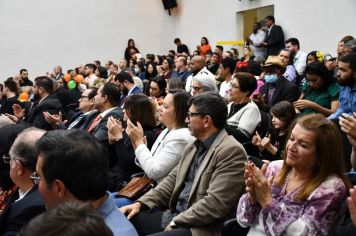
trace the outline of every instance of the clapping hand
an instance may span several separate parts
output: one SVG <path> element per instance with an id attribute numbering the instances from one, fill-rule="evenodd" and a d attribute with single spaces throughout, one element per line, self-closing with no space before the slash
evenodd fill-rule
<path id="1" fill-rule="evenodd" d="M 247 195 L 248 201 L 249 199 L 250 204 L 256 204 L 256 201 L 254 192 L 253 188 L 252 175 L 254 167 L 254 164 L 250 161 L 248 161 L 245 165 L 244 175 L 246 188 Z"/>
<path id="2" fill-rule="evenodd" d="M 273 182 L 273 177 L 270 177 L 268 181 L 265 176 L 265 175 L 267 168 L 267 164 L 264 164 L 261 169 L 261 170 L 253 164 L 249 163 L 248 173 L 250 174 L 247 180 L 246 181 L 246 190 L 249 194 L 249 197 L 250 203 L 258 202 L 262 208 L 266 208 L 272 201 L 272 197 L 271 190 L 270 188 Z M 246 173 L 246 166 L 245 168 L 245 175 Z"/>
<path id="3" fill-rule="evenodd" d="M 109 117 L 107 125 L 108 131 L 108 136 L 110 145 L 111 144 L 123 138 L 123 135 L 124 129 L 122 126 L 122 125 L 121 121 L 116 119 L 111 116 L 112 117 Z"/>
<path id="4" fill-rule="evenodd" d="M 144 136 L 144 132 L 142 127 L 140 123 L 138 121 L 136 127 L 128 118 L 127 123 L 127 125 L 126 132 L 130 138 L 132 143 L 134 147 L 135 148 L 142 144 L 146 144 L 146 140 Z"/>
<path id="5" fill-rule="evenodd" d="M 25 109 L 23 109 L 19 104 L 16 104 L 12 105 L 12 107 L 14 114 L 18 119 L 22 119 L 25 115 Z"/>
<path id="6" fill-rule="evenodd" d="M 43 115 L 46 121 L 53 126 L 58 125 L 56 124 L 61 124 L 62 122 L 62 113 L 60 112 L 57 114 L 51 114 L 48 112 L 43 112 Z"/>

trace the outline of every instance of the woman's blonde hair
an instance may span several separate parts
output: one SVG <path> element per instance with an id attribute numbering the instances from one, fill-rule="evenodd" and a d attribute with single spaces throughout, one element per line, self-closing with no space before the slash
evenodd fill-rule
<path id="1" fill-rule="evenodd" d="M 297 200 L 301 201 L 305 201 L 314 190 L 329 176 L 334 174 L 341 178 L 348 189 L 351 185 L 345 176 L 345 169 L 344 164 L 342 143 L 340 133 L 337 127 L 329 120 L 319 114 L 314 114 L 312 115 L 305 115 L 296 120 L 291 126 L 288 136 L 289 138 L 294 127 L 297 124 L 306 130 L 314 132 L 315 136 L 315 140 L 316 152 L 315 150 L 316 163 L 312 170 L 313 172 L 310 179 L 300 187 L 299 191 L 296 197 Z M 275 184 L 281 187 L 283 186 L 290 171 L 291 171 L 292 167 L 286 164 L 287 149 L 284 155 L 284 162 L 282 168 L 277 177 Z"/>

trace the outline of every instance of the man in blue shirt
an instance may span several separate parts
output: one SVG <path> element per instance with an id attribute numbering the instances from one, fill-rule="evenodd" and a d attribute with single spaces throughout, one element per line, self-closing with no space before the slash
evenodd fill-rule
<path id="1" fill-rule="evenodd" d="M 352 115 L 353 112 L 356 112 L 356 53 L 352 53 L 341 58 L 338 64 L 337 78 L 340 85 L 339 107 L 336 112 L 330 115 L 328 119 L 338 119 L 342 113 L 346 113 Z"/>
<path id="2" fill-rule="evenodd" d="M 192 74 L 187 68 L 187 60 L 185 56 L 180 56 L 175 60 L 175 64 L 176 68 L 172 73 L 171 78 L 175 79 L 179 79 L 185 84 L 188 77 Z"/>
<path id="3" fill-rule="evenodd" d="M 51 209 L 62 203 L 75 202 L 89 202 L 93 208 L 97 210 L 113 233 L 114 235 L 137 236 L 137 232 L 133 226 L 119 210 L 118 212 L 114 199 L 107 193 L 109 168 L 108 161 L 108 155 L 106 149 L 87 132 L 82 130 L 57 130 L 46 133 L 37 143 L 39 156 L 37 161 L 36 170 L 31 177 L 34 183 L 38 185 L 39 191 L 47 207 Z"/>

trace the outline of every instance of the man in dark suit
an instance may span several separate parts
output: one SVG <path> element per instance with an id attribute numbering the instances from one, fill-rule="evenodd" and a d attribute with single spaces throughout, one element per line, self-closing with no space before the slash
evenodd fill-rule
<path id="1" fill-rule="evenodd" d="M 283 77 L 283 74 L 285 70 L 285 66 L 280 60 L 277 56 L 269 56 L 264 66 L 263 65 L 265 83 L 260 89 L 260 95 L 262 96 L 257 97 L 254 101 L 258 104 L 261 109 L 268 112 L 271 107 L 275 104 L 281 101 L 287 101 L 292 103 L 298 99 L 300 95 L 300 92 L 297 85 Z"/>
<path id="2" fill-rule="evenodd" d="M 130 96 L 132 94 L 142 93 L 142 91 L 136 86 L 132 77 L 129 73 L 125 72 L 120 72 L 120 73 L 116 75 L 114 80 L 116 85 L 118 85 L 120 90 L 122 94 L 120 98 L 120 107 L 122 107 L 123 108 L 126 97 Z"/>
<path id="3" fill-rule="evenodd" d="M 97 88 L 90 88 L 83 91 L 78 101 L 79 103 L 79 112 L 75 113 L 73 117 L 67 121 L 63 121 L 62 113 L 57 114 L 53 114 L 53 115 L 48 112 L 44 112 L 45 120 L 50 123 L 54 127 L 57 129 L 81 129 L 88 130 L 89 126 L 100 112 L 97 111 L 94 106 L 94 98 L 97 93 Z"/>
<path id="4" fill-rule="evenodd" d="M 47 130 L 51 130 L 52 126 L 45 120 L 44 114 L 42 113 L 46 111 L 52 114 L 58 114 L 62 109 L 62 104 L 58 99 L 53 93 L 53 83 L 52 79 L 46 76 L 41 76 L 36 78 L 34 83 L 33 90 L 35 101 L 30 109 L 26 115 L 24 110 L 20 106 L 16 104 L 13 107 L 14 111 L 14 115 L 19 119 L 27 122 L 38 128 Z"/>
<path id="5" fill-rule="evenodd" d="M 268 31 L 266 41 L 261 43 L 261 45 L 265 46 L 267 49 L 267 57 L 271 55 L 278 55 L 281 49 L 285 48 L 284 37 L 284 33 L 281 26 L 277 25 L 275 25 L 275 19 L 272 15 L 268 15 L 270 16 L 265 17 L 265 24 L 267 28 L 268 26 Z"/>
<path id="6" fill-rule="evenodd" d="M 115 84 L 107 83 L 98 88 L 97 94 L 94 98 L 95 108 L 100 112 L 88 128 L 88 132 L 92 133 L 97 140 L 103 143 L 108 143 L 108 134 L 107 121 L 111 116 L 117 119 L 123 120 L 123 115 L 122 108 L 118 107 L 119 103 L 119 99 L 121 94 L 119 88 Z"/>
<path id="7" fill-rule="evenodd" d="M 10 176 L 12 180 L 18 187 L 18 188 L 7 200 L 6 208 L 0 217 L 0 234 L 4 236 L 16 235 L 17 232 L 34 217 L 45 211 L 45 205 L 39 194 L 37 186 L 32 181 L 30 177 L 36 169 L 37 155 L 35 146 L 37 141 L 46 131 L 33 128 L 29 128 L 19 134 L 10 150 L 9 155 L 11 157 L 4 158 L 4 161 L 9 162 L 10 168 Z"/>

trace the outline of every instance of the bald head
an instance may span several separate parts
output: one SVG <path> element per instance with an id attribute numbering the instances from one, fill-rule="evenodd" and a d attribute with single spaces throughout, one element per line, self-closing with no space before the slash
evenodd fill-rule
<path id="1" fill-rule="evenodd" d="M 11 148 L 9 153 L 10 153 L 11 158 L 13 158 L 21 161 L 25 167 L 31 171 L 35 171 L 37 159 L 37 155 L 36 142 L 43 136 L 46 131 L 31 127 L 23 131 L 18 135 L 13 144 Z"/>
<path id="2" fill-rule="evenodd" d="M 194 56 L 190 62 L 190 70 L 193 74 L 194 75 L 196 74 L 205 67 L 205 59 L 201 56 Z"/>

